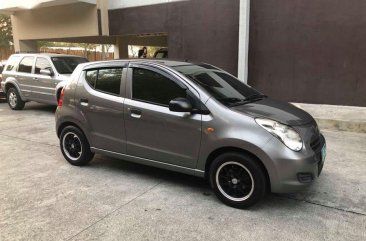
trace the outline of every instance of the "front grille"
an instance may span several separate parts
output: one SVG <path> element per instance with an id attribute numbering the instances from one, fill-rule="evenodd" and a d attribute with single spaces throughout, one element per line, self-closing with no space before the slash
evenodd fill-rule
<path id="1" fill-rule="evenodd" d="M 297 173 L 297 177 L 299 182 L 302 183 L 309 183 L 313 181 L 314 179 L 313 174 L 309 173 Z"/>

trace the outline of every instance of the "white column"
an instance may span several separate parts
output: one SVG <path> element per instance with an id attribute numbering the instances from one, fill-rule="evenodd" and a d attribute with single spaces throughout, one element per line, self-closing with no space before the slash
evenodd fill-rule
<path id="1" fill-rule="evenodd" d="M 238 78 L 244 82 L 245 83 L 247 83 L 248 79 L 248 65 L 249 43 L 249 27 L 250 5 L 250 0 L 240 0 L 240 5 L 239 28 L 239 35 L 238 58 Z"/>
<path id="2" fill-rule="evenodd" d="M 117 41 L 117 44 L 112 45 L 114 46 L 114 59 L 119 59 L 120 58 L 119 55 L 119 46 Z"/>

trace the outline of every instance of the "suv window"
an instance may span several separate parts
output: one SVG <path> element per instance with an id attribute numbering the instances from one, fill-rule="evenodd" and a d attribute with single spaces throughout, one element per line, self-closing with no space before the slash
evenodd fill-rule
<path id="1" fill-rule="evenodd" d="M 32 69 L 33 61 L 34 61 L 34 57 L 24 57 L 21 61 L 18 68 L 18 72 L 29 73 L 31 73 Z"/>
<path id="2" fill-rule="evenodd" d="M 187 97 L 186 90 L 181 87 L 170 79 L 158 73 L 146 69 L 135 68 L 133 71 L 132 94 L 132 99 L 159 105 L 168 106 L 171 100 L 180 97 Z"/>
<path id="3" fill-rule="evenodd" d="M 55 67 L 59 74 L 71 74 L 75 69 L 78 65 L 78 64 L 88 62 L 88 60 L 84 58 L 78 57 L 71 57 L 64 56 L 60 57 L 52 57 L 51 59 Z"/>
<path id="4" fill-rule="evenodd" d="M 121 80 L 122 76 L 122 72 L 123 68 L 103 68 L 105 69 L 91 70 L 87 71 L 86 74 L 86 79 L 89 85 L 96 90 L 107 93 L 115 95 L 119 95 L 120 93 Z"/>
<path id="5" fill-rule="evenodd" d="M 17 62 L 20 57 L 18 56 L 12 56 L 8 59 L 7 64 L 6 71 L 10 71 L 14 69 L 14 65 L 15 66 Z"/>
<path id="6" fill-rule="evenodd" d="M 52 68 L 50 62 L 45 58 L 37 58 L 35 66 L 35 74 L 40 74 L 40 71 L 43 70 L 48 70 L 52 71 Z"/>

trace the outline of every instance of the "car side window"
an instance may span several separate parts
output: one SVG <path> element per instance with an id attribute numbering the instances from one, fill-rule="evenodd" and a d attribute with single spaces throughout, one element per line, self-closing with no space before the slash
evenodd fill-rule
<path id="1" fill-rule="evenodd" d="M 18 68 L 18 72 L 29 73 L 31 73 L 32 69 L 33 61 L 34 61 L 34 57 L 24 57 L 21 61 Z"/>
<path id="2" fill-rule="evenodd" d="M 176 98 L 181 97 L 185 98 L 187 95 L 185 89 L 180 86 L 170 79 L 160 74 L 153 71 L 148 70 L 139 68 L 133 68 L 132 93 L 132 99 L 159 105 L 168 106 L 170 101 Z"/>
<path id="3" fill-rule="evenodd" d="M 35 66 L 35 74 L 40 74 L 40 71 L 43 70 L 48 70 L 52 71 L 52 68 L 50 62 L 45 58 L 37 58 Z"/>
<path id="4" fill-rule="evenodd" d="M 85 78 L 89 85 L 96 90 L 110 94 L 117 95 L 121 94 L 120 93 L 120 89 L 122 76 L 122 72 L 123 68 L 105 68 L 101 69 L 91 70 L 86 71 L 86 73 Z"/>
<path id="5" fill-rule="evenodd" d="M 19 56 L 12 56 L 7 60 L 6 67 L 6 71 L 10 71 L 13 70 L 16 64 L 19 59 Z"/>

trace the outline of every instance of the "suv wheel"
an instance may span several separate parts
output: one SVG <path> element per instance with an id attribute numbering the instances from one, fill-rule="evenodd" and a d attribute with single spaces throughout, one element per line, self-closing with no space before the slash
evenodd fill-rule
<path id="1" fill-rule="evenodd" d="M 231 153 L 226 153 L 219 156 L 214 160 L 210 168 L 210 183 L 217 197 L 223 202 L 231 207 L 240 208 L 246 208 L 251 206 L 260 201 L 265 195 L 267 188 L 266 178 L 263 170 L 256 160 L 249 156 L 240 153 L 230 152 Z"/>
<path id="2" fill-rule="evenodd" d="M 77 128 L 73 126 L 68 126 L 63 129 L 60 136 L 60 145 L 62 153 L 65 158 L 70 164 L 78 166 L 82 166 L 88 164 L 93 158 L 95 154 L 90 151 L 90 146 L 84 134 Z"/>
<path id="3" fill-rule="evenodd" d="M 18 92 L 15 88 L 10 88 L 7 92 L 7 100 L 9 105 L 11 109 L 16 110 L 20 110 L 24 108 L 25 104 L 25 103 L 21 98 Z"/>

